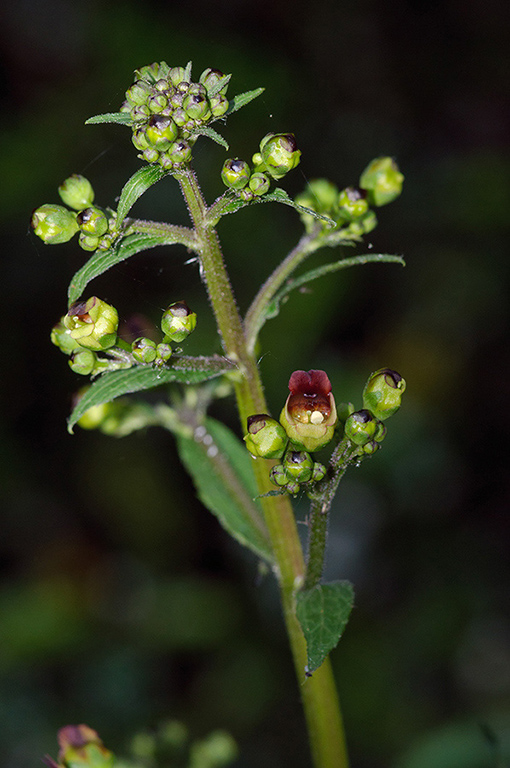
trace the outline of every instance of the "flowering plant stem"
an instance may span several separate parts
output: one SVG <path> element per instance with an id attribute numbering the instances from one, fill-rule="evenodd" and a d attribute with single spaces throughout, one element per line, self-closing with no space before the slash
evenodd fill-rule
<path id="1" fill-rule="evenodd" d="M 307 660 L 305 639 L 295 613 L 295 591 L 303 585 L 305 574 L 304 558 L 291 505 L 287 495 L 265 497 L 261 499 L 275 559 L 275 570 L 279 585 L 285 621 L 300 687 L 315 768 L 347 768 L 348 762 L 342 719 L 335 683 L 329 661 L 325 661 L 311 677 L 305 678 L 305 668 Z M 174 172 L 188 207 L 194 227 L 201 268 L 226 355 L 238 364 L 240 375 L 235 385 L 239 415 L 244 428 L 248 415 L 268 412 L 255 357 L 249 347 L 224 262 L 217 233 L 207 218 L 207 207 L 193 169 Z M 271 488 L 265 461 L 258 459 L 253 463 L 260 495 L 266 494 Z"/>

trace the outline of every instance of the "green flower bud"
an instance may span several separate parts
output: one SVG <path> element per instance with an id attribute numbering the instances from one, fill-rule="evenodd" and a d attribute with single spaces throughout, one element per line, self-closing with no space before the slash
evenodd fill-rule
<path id="1" fill-rule="evenodd" d="M 152 87 L 144 80 L 140 79 L 140 80 L 135 81 L 125 93 L 126 99 L 131 106 L 138 106 L 146 104 L 152 93 Z"/>
<path id="2" fill-rule="evenodd" d="M 285 486 L 288 482 L 288 478 L 283 465 L 275 465 L 270 472 L 270 480 L 275 484 L 281 487 Z"/>
<path id="3" fill-rule="evenodd" d="M 376 431 L 374 435 L 374 440 L 379 443 L 383 441 L 387 433 L 387 429 L 385 425 L 382 421 L 378 420 L 377 427 Z"/>
<path id="4" fill-rule="evenodd" d="M 377 218 L 375 214 L 371 209 L 366 214 L 359 219 L 356 223 L 360 224 L 363 230 L 363 234 L 367 234 L 372 231 L 376 228 L 378 223 Z"/>
<path id="5" fill-rule="evenodd" d="M 366 199 L 367 193 L 363 190 L 352 187 L 347 187 L 339 193 L 338 200 L 338 205 L 341 217 L 348 220 L 357 219 L 366 214 L 369 208 L 368 202 Z"/>
<path id="6" fill-rule="evenodd" d="M 269 134 L 260 142 L 260 150 L 263 162 L 269 174 L 276 180 L 283 178 L 287 173 L 293 169 L 299 164 L 301 152 L 297 147 L 294 135 L 290 133 L 284 134 Z"/>
<path id="7" fill-rule="evenodd" d="M 60 244 L 69 241 L 78 230 L 78 226 L 75 214 L 62 206 L 51 204 L 45 204 L 34 210 L 31 220 L 31 224 L 36 235 L 46 244 Z"/>
<path id="8" fill-rule="evenodd" d="M 87 235 L 98 237 L 103 236 L 108 230 L 108 218 L 104 211 L 95 206 L 91 206 L 78 213 L 76 219 L 81 231 Z"/>
<path id="9" fill-rule="evenodd" d="M 71 331 L 71 337 L 77 341 L 81 347 L 97 351 L 108 349 L 116 343 L 117 338 L 118 314 L 115 308 L 94 296 L 85 301 L 78 301 L 72 304 L 63 320 L 64 325 Z"/>
<path id="10" fill-rule="evenodd" d="M 154 362 L 157 357 L 156 343 L 150 339 L 145 337 L 141 337 L 132 342 L 132 354 L 134 359 L 141 364 L 149 364 Z"/>
<path id="11" fill-rule="evenodd" d="M 143 159 L 150 163 L 158 162 L 160 159 L 160 154 L 158 150 L 152 147 L 147 147 L 142 154 Z"/>
<path id="12" fill-rule="evenodd" d="M 222 116 L 228 111 L 229 105 L 229 100 L 225 96 L 219 93 L 209 98 L 209 103 L 210 107 L 213 117 L 217 118 Z"/>
<path id="13" fill-rule="evenodd" d="M 221 179 L 226 186 L 232 189 L 238 190 L 242 189 L 247 185 L 250 178 L 250 168 L 247 162 L 238 158 L 227 159 L 224 164 L 221 173 Z"/>
<path id="14" fill-rule="evenodd" d="M 327 445 L 333 437 L 337 416 L 334 398 L 331 392 L 331 385 L 325 371 L 312 370 L 307 372 L 303 371 L 295 371 L 292 375 L 289 382 L 290 394 L 280 416 L 280 421 L 296 450 L 304 450 L 308 452 L 313 452 Z"/>
<path id="15" fill-rule="evenodd" d="M 88 235 L 83 232 L 80 232 L 79 239 L 79 245 L 83 250 L 91 252 L 96 250 L 99 246 L 100 242 L 100 238 L 95 236 Z"/>
<path id="16" fill-rule="evenodd" d="M 258 414 L 249 417 L 247 421 L 248 434 L 243 437 L 247 448 L 253 456 L 269 459 L 280 459 L 283 455 L 288 443 L 288 438 L 286 432 L 279 422 L 266 414 Z"/>
<path id="17" fill-rule="evenodd" d="M 68 330 L 63 323 L 63 317 L 53 328 L 50 336 L 51 342 L 61 350 L 65 354 L 69 355 L 78 348 L 80 348 L 79 344 L 71 337 L 69 328 Z"/>
<path id="18" fill-rule="evenodd" d="M 139 128 L 133 132 L 132 137 L 132 142 L 137 150 L 142 151 L 148 148 L 149 144 L 148 145 L 147 139 L 145 135 L 145 128 Z"/>
<path id="19" fill-rule="evenodd" d="M 182 107 L 177 107 L 172 113 L 172 118 L 177 126 L 181 128 L 188 122 L 188 116 Z"/>
<path id="20" fill-rule="evenodd" d="M 219 84 L 226 80 L 227 81 L 224 87 L 219 91 L 215 92 L 225 96 L 228 86 L 229 76 L 224 74 L 220 71 L 215 69 L 208 68 L 200 74 L 199 82 L 204 85 L 208 93 L 212 90 L 216 90 Z"/>
<path id="21" fill-rule="evenodd" d="M 163 62 L 155 62 L 150 65 L 146 65 L 136 70 L 134 74 L 139 80 L 143 80 L 151 84 L 155 83 L 159 78 L 164 78 L 168 75 L 170 68 L 166 62 L 162 61 Z"/>
<path id="22" fill-rule="evenodd" d="M 60 748 L 58 757 L 60 763 L 68 768 L 103 768 L 112 768 L 115 759 L 113 754 L 103 746 L 103 743 L 96 732 L 92 729 L 85 725 L 69 725 L 59 730 L 58 741 Z"/>
<path id="23" fill-rule="evenodd" d="M 404 177 L 394 160 L 390 157 L 379 157 L 371 162 L 364 171 L 360 178 L 360 187 L 368 191 L 370 201 L 377 206 L 381 206 L 389 203 L 398 197 L 401 193 Z"/>
<path id="24" fill-rule="evenodd" d="M 173 85 L 176 86 L 183 82 L 185 77 L 185 69 L 182 67 L 174 67 L 170 69 L 168 74 L 168 78 Z"/>
<path id="25" fill-rule="evenodd" d="M 154 114 L 159 114 L 166 108 L 168 104 L 168 99 L 163 93 L 159 92 L 154 94 L 149 98 L 148 105 L 150 112 Z"/>
<path id="26" fill-rule="evenodd" d="M 257 196 L 262 196 L 269 190 L 270 186 L 270 181 L 267 175 L 261 172 L 255 172 L 250 177 L 248 185 L 253 194 Z"/>
<path id="27" fill-rule="evenodd" d="M 337 404 L 337 413 L 339 422 L 345 422 L 350 415 L 355 411 L 354 406 L 351 402 L 346 403 L 342 402 Z"/>
<path id="28" fill-rule="evenodd" d="M 405 380 L 396 372 L 390 369 L 385 368 L 377 371 L 370 376 L 363 392 L 363 403 L 364 407 L 370 410 L 379 420 L 384 420 L 395 413 L 399 408 L 401 404 L 401 397 L 406 388 Z"/>
<path id="29" fill-rule="evenodd" d="M 378 429 L 379 422 L 371 412 L 366 409 L 362 409 L 351 414 L 346 420 L 344 430 L 345 436 L 352 442 L 357 445 L 362 446 L 373 439 Z"/>
<path id="30" fill-rule="evenodd" d="M 74 372 L 81 375 L 89 375 L 94 370 L 96 363 L 96 355 L 92 350 L 81 348 L 71 354 L 69 365 Z"/>
<path id="31" fill-rule="evenodd" d="M 161 329 L 169 341 L 180 343 L 195 329 L 197 321 L 196 313 L 192 311 L 184 301 L 180 301 L 174 303 L 167 308 L 162 317 L 161 324 Z"/>
<path id="32" fill-rule="evenodd" d="M 285 455 L 283 461 L 283 465 L 288 478 L 298 483 L 308 482 L 312 479 L 314 466 L 313 460 L 308 452 L 302 451 L 295 451 L 289 450 Z"/>
<path id="33" fill-rule="evenodd" d="M 150 108 L 146 105 L 140 105 L 132 108 L 130 112 L 131 116 L 134 121 L 146 121 L 151 115 Z"/>
<path id="34" fill-rule="evenodd" d="M 188 93 L 183 102 L 183 108 L 188 116 L 194 120 L 205 121 L 209 119 L 212 115 L 207 97 L 207 96 L 197 93 Z"/>
<path id="35" fill-rule="evenodd" d="M 112 405 L 112 403 L 104 403 L 99 405 L 93 406 L 86 411 L 78 421 L 77 424 L 82 428 L 88 430 L 96 429 L 102 425 L 108 415 Z"/>
<path id="36" fill-rule="evenodd" d="M 171 345 L 165 342 L 162 342 L 157 345 L 156 350 L 157 356 L 157 360 L 159 360 L 163 363 L 167 362 L 171 357 L 173 351 Z"/>
<path id="37" fill-rule="evenodd" d="M 165 153 L 173 165 L 179 165 L 188 163 L 191 160 L 192 154 L 191 146 L 185 141 L 181 140 L 174 143 L 171 146 Z"/>
<path id="38" fill-rule="evenodd" d="M 154 114 L 151 118 L 145 131 L 145 137 L 149 144 L 161 151 L 168 150 L 178 135 L 178 128 L 172 118 Z"/>
<path id="39" fill-rule="evenodd" d="M 326 475 L 327 471 L 325 466 L 321 463 L 315 462 L 313 466 L 313 474 L 312 472 L 311 482 L 318 482 L 323 479 Z"/>
<path id="40" fill-rule="evenodd" d="M 94 191 L 90 182 L 83 176 L 76 173 L 69 177 L 59 186 L 58 191 L 61 198 L 65 205 L 78 211 L 83 209 L 92 205 L 94 198 Z"/>
<path id="41" fill-rule="evenodd" d="M 368 455 L 373 455 L 376 451 L 380 449 L 380 443 L 375 440 L 371 440 L 364 445 L 360 449 L 360 453 Z"/>

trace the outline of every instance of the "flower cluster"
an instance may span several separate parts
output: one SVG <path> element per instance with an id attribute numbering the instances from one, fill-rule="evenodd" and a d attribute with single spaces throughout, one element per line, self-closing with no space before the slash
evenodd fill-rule
<path id="1" fill-rule="evenodd" d="M 85 251 L 92 251 L 110 248 L 117 235 L 115 214 L 93 205 L 94 191 L 89 181 L 81 175 L 73 174 L 60 185 L 58 192 L 63 202 L 73 210 L 57 204 L 45 204 L 35 209 L 32 215 L 31 224 L 36 235 L 42 239 L 45 244 L 59 244 L 69 241 L 75 234 L 79 232 L 79 244 Z"/>
<path id="2" fill-rule="evenodd" d="M 230 105 L 226 93 L 230 76 L 210 68 L 203 71 L 197 82 L 191 82 L 191 67 L 170 67 L 165 61 L 145 66 L 135 71 L 135 80 L 126 92 L 126 98 L 120 110 L 130 114 L 133 134 L 132 139 L 134 145 L 140 152 L 140 158 L 149 163 L 159 163 L 165 170 L 187 164 L 191 159 L 191 149 L 203 129 L 210 123 L 225 115 Z"/>
<path id="3" fill-rule="evenodd" d="M 299 164 L 301 153 L 297 146 L 293 133 L 283 133 L 279 134 L 269 133 L 260 141 L 259 151 L 252 156 L 253 170 L 246 161 L 236 158 L 225 160 L 221 174 L 222 180 L 226 186 L 235 191 L 243 200 L 248 201 L 261 196 L 268 192 L 272 180 L 278 180 L 282 178 Z"/>

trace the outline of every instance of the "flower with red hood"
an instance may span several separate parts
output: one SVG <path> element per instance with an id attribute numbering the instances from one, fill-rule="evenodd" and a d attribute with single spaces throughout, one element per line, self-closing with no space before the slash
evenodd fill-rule
<path id="1" fill-rule="evenodd" d="M 307 371 L 297 370 L 291 375 L 289 383 L 290 393 L 280 416 L 280 421 L 296 450 L 303 450 L 312 452 L 320 449 L 331 441 L 337 420 L 337 414 L 334 397 L 331 392 L 331 384 L 326 373 L 320 370 L 313 370 Z"/>

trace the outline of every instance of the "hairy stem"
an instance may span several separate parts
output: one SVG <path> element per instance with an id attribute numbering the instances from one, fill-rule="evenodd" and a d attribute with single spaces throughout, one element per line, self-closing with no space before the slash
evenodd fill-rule
<path id="1" fill-rule="evenodd" d="M 315 768 L 347 768 L 348 764 L 343 728 L 335 684 L 328 660 L 309 678 L 305 680 L 306 644 L 295 614 L 295 590 L 302 585 L 304 577 L 304 560 L 291 504 L 287 496 L 261 498 L 262 504 L 276 562 L 275 569 L 280 588 L 284 616 L 302 696 Z M 235 385 L 239 413 L 243 428 L 249 415 L 267 412 L 263 389 L 255 359 L 247 344 L 243 327 L 223 259 L 216 230 L 206 220 L 206 205 L 193 170 L 186 170 L 175 174 L 179 182 L 192 219 L 198 244 L 198 252 L 210 300 L 217 322 L 225 353 L 238 364 L 240 375 Z M 271 488 L 266 461 L 259 459 L 254 462 L 254 469 L 260 494 L 267 493 Z"/>

